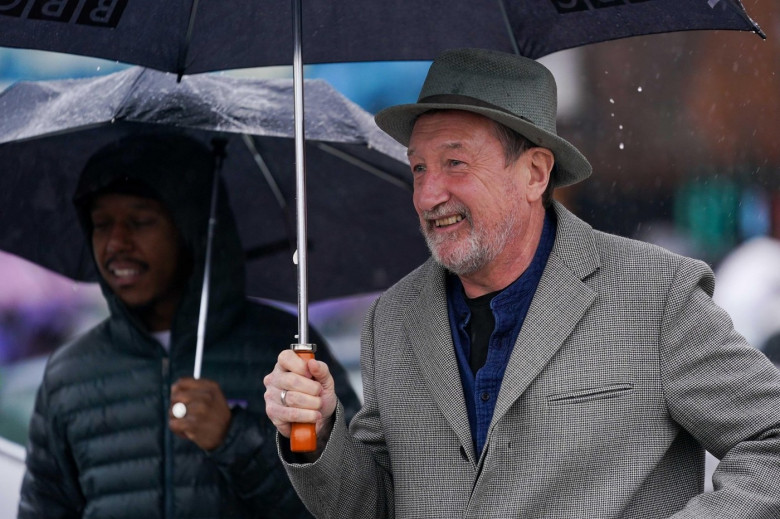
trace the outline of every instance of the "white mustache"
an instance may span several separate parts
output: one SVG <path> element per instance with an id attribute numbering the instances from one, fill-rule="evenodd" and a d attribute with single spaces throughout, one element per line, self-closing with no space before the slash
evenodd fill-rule
<path id="1" fill-rule="evenodd" d="M 471 217 L 470 212 L 465 205 L 458 203 L 449 203 L 451 204 L 438 206 L 433 209 L 422 212 L 421 217 L 426 220 L 434 220 L 442 218 L 449 215 L 458 214 L 463 215 L 464 219 L 470 221 Z"/>

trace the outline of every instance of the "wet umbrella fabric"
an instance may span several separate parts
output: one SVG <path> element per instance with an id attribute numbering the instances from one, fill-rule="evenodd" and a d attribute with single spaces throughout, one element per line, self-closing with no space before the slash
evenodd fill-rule
<path id="1" fill-rule="evenodd" d="M 536 58 L 561 50 L 587 44 L 631 36 L 683 30 L 728 29 L 761 32 L 746 13 L 739 0 L 502 0 L 483 2 L 444 0 L 389 0 L 369 3 L 353 0 L 306 0 L 302 6 L 303 61 L 309 63 L 399 60 L 429 60 L 445 49 L 459 47 L 489 48 Z M 270 65 L 289 65 L 294 44 L 291 1 L 234 0 L 229 2 L 186 0 L 160 2 L 153 0 L 99 0 L 46 2 L 38 0 L 17 0 L 0 5 L 0 45 L 62 52 L 106 58 L 181 74 Z"/>
<path id="2" fill-rule="evenodd" d="M 292 80 L 245 80 L 212 75 L 186 76 L 179 84 L 175 75 L 135 67 L 112 75 L 90 79 L 19 83 L 0 94 L 0 226 L 0 248 L 76 280 L 96 280 L 96 274 L 70 201 L 80 172 L 88 157 L 103 145 L 129 133 L 176 126 L 207 143 L 216 137 L 228 140 L 222 173 L 247 255 L 248 294 L 290 302 L 296 302 L 296 268 L 291 259 L 295 245 L 293 202 L 295 197 Z M 306 83 L 307 107 L 306 133 L 309 162 L 309 269 L 312 277 L 310 299 L 317 300 L 379 290 L 388 286 L 428 257 L 411 204 L 411 180 L 403 149 L 376 127 L 371 116 L 318 79 Z"/>

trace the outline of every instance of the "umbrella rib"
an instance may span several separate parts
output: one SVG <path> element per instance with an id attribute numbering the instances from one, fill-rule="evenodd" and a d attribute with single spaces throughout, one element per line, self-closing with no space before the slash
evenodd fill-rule
<path id="1" fill-rule="evenodd" d="M 500 11 L 505 24 L 506 29 L 515 54 L 520 55 L 520 51 L 515 37 L 512 28 L 508 15 L 505 4 L 504 0 L 497 0 L 499 5 Z"/>
<path id="2" fill-rule="evenodd" d="M 186 68 L 185 60 L 188 53 L 194 29 L 194 24 L 195 18 L 198 8 L 199 0 L 193 0 L 192 6 L 190 12 L 187 30 L 184 43 L 179 52 L 177 72 L 177 82 L 180 82 Z"/>
<path id="3" fill-rule="evenodd" d="M 730 0 L 726 2 L 731 8 L 734 12 L 744 19 L 747 23 L 751 25 L 753 32 L 765 40 L 767 39 L 766 35 L 763 31 L 757 24 L 748 14 L 742 5 L 738 0 Z"/>
<path id="4" fill-rule="evenodd" d="M 335 148 L 327 144 L 322 143 L 318 143 L 317 147 L 323 151 L 360 168 L 375 176 L 407 191 L 413 191 L 412 186 L 408 183 L 374 166 L 373 166 L 358 158 L 341 150 Z"/>
<path id="5" fill-rule="evenodd" d="M 133 80 L 131 85 L 127 89 L 122 98 L 120 102 L 116 105 L 117 109 L 113 116 L 112 123 L 116 120 L 120 119 L 120 110 L 126 109 L 126 104 L 128 100 L 135 93 L 137 85 L 141 82 L 142 78 L 148 73 L 149 69 L 141 66 L 137 75 Z"/>
<path id="6" fill-rule="evenodd" d="M 242 138 L 252 157 L 259 170 L 261 171 L 267 184 L 277 201 L 281 209 L 286 211 L 288 209 L 288 205 L 272 173 L 257 149 L 251 136 L 242 133 Z"/>

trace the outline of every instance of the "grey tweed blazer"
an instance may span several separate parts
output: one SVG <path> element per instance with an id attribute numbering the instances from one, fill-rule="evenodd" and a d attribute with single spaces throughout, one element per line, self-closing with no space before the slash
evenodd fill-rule
<path id="1" fill-rule="evenodd" d="M 597 232 L 556 203 L 558 226 L 555 244 L 510 359 L 483 452 L 475 454 L 448 319 L 443 270 L 430 260 L 379 297 L 367 315 L 360 343 L 365 404 L 346 429 L 340 408 L 326 449 L 316 462 L 309 464 L 286 463 L 289 476 L 309 509 L 319 518 L 561 518 L 723 518 L 780 519 L 780 371 L 733 330 L 729 316 L 710 300 L 714 287 L 713 272 L 704 264 L 647 244 Z M 715 492 L 703 494 L 704 447 L 722 460 L 713 478 Z M 285 460 L 292 459 L 280 441 L 280 453 Z"/>

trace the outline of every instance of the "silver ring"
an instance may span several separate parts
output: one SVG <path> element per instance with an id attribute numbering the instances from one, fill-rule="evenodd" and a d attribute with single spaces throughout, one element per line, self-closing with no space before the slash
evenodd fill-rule
<path id="1" fill-rule="evenodd" d="M 282 390 L 280 396 L 281 402 L 283 406 L 288 406 L 288 404 L 286 402 L 286 400 L 287 390 Z"/>
<path id="2" fill-rule="evenodd" d="M 181 402 L 176 402 L 172 407 L 172 414 L 175 418 L 180 419 L 185 417 L 187 413 L 187 408 L 185 404 Z"/>

